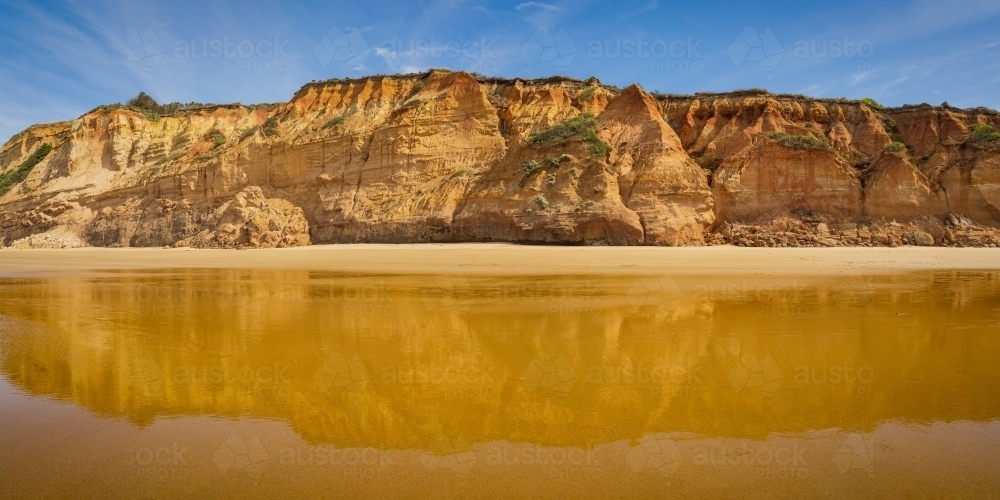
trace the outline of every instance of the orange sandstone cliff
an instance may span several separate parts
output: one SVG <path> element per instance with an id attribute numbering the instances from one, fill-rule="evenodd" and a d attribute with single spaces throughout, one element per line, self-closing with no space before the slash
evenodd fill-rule
<path id="1" fill-rule="evenodd" d="M 1000 245 L 1000 113 L 986 109 L 963 110 L 925 105 L 887 108 L 847 100 L 815 99 L 753 91 L 687 96 L 653 95 L 634 85 L 624 89 L 565 78 L 534 80 L 483 78 L 460 72 L 433 71 L 423 74 L 316 82 L 306 85 L 286 103 L 266 106 L 200 106 L 160 115 L 127 106 L 100 107 L 73 121 L 29 127 L 0 148 L 0 243 L 15 247 L 113 246 L 280 247 L 323 243 L 495 241 L 568 244 L 661 245 L 733 244 L 751 246 L 925 245 L 992 246 Z"/>

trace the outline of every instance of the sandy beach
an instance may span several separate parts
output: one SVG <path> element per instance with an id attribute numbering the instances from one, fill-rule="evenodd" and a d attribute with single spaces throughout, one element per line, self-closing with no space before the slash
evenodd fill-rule
<path id="1" fill-rule="evenodd" d="M 442 272 L 489 275 L 635 274 L 665 272 L 683 275 L 814 276 L 861 272 L 889 273 L 922 270 L 983 270 L 1000 269 L 1000 250 L 983 248 L 900 247 L 896 248 L 748 248 L 729 246 L 693 247 L 581 247 L 470 243 L 466 244 L 378 244 L 322 245 L 284 249 L 214 250 L 179 248 L 91 248 L 44 250 L 7 250 L 0 252 L 0 276 L 12 276 L 110 271 L 194 268 L 209 269 L 213 268 L 334 271 L 349 273 L 429 274 Z"/>

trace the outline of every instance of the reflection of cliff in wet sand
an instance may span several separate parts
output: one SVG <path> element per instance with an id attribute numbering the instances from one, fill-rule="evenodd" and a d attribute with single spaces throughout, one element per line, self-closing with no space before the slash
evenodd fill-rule
<path id="1" fill-rule="evenodd" d="M 660 432 L 692 432 L 705 437 L 763 438 L 771 434 L 832 428 L 870 430 L 889 419 L 926 424 L 964 420 L 984 422 L 1000 417 L 1000 404 L 991 394 L 1000 383 L 993 299 L 1000 290 L 1000 283 L 991 273 L 922 273 L 892 276 L 854 275 L 778 284 L 723 277 L 695 281 L 670 275 L 521 277 L 480 277 L 457 274 L 364 277 L 324 271 L 193 271 L 130 273 L 84 279 L 6 279 L 0 282 L 0 306 L 6 315 L 2 370 L 7 378 L 32 393 L 58 396 L 104 415 L 122 415 L 143 426 L 162 416 L 193 415 L 248 416 L 286 421 L 308 441 L 346 446 L 424 449 L 443 431 L 474 444 L 500 440 L 583 447 Z"/>

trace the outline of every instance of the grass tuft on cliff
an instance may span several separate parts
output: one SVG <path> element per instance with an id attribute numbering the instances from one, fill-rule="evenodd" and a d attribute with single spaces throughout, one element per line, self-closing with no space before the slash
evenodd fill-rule
<path id="1" fill-rule="evenodd" d="M 323 128 L 330 128 L 335 127 L 342 124 L 345 120 L 344 116 L 340 115 L 342 116 L 337 116 L 330 119 L 324 124 Z"/>
<path id="2" fill-rule="evenodd" d="M 901 142 L 892 142 L 884 147 L 884 152 L 889 153 L 898 153 L 906 150 L 906 145 Z"/>
<path id="3" fill-rule="evenodd" d="M 763 135 L 774 140 L 787 147 L 796 148 L 808 148 L 834 152 L 834 149 L 828 144 L 812 136 L 796 135 L 787 134 L 780 132 L 768 132 Z"/>
<path id="4" fill-rule="evenodd" d="M 195 161 L 204 162 L 212 160 L 218 158 L 221 154 L 221 152 L 217 151 L 216 152 L 207 154 L 203 154 L 195 157 Z"/>
<path id="5" fill-rule="evenodd" d="M 239 143 L 254 135 L 258 132 L 259 128 L 258 126 L 253 126 L 243 130 L 239 138 Z"/>
<path id="6" fill-rule="evenodd" d="M 261 132 L 264 137 L 267 138 L 278 135 L 278 128 L 277 130 L 278 121 L 276 117 L 269 117 L 264 123 L 261 129 Z"/>
<path id="7" fill-rule="evenodd" d="M 17 167 L 0 174 L 0 196 L 4 195 L 15 185 L 25 180 L 33 168 L 45 158 L 52 150 L 52 146 L 45 142 L 39 149 Z"/>
<path id="8" fill-rule="evenodd" d="M 259 132 L 266 138 L 277 136 L 279 132 L 277 127 L 278 125 L 278 121 L 276 117 L 270 117 L 260 126 L 255 126 L 249 127 L 243 130 L 238 138 L 238 142 L 242 142 L 247 139 L 255 135 Z"/>
<path id="9" fill-rule="evenodd" d="M 162 157 L 153 164 L 156 166 L 162 165 L 176 160 L 182 158 L 186 153 L 182 151 L 180 152 L 176 152 L 169 155 Z"/>
<path id="10" fill-rule="evenodd" d="M 226 143 L 226 138 L 224 134 L 220 131 L 213 128 L 205 136 L 205 140 L 209 141 L 213 143 L 213 149 L 216 149 L 222 146 Z"/>
<path id="11" fill-rule="evenodd" d="M 528 142 L 535 145 L 548 145 L 561 144 L 577 138 L 582 139 L 587 145 L 591 156 L 597 158 L 604 157 L 611 147 L 596 135 L 597 121 L 591 113 L 585 113 L 570 119 L 543 132 L 534 135 L 529 138 Z"/>

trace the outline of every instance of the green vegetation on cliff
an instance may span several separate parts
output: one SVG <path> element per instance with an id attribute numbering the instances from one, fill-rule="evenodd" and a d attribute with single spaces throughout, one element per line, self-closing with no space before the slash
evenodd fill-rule
<path id="1" fill-rule="evenodd" d="M 901 152 L 906 150 L 906 145 L 901 142 L 892 142 L 884 147 L 884 151 L 888 153 L 896 153 Z"/>
<path id="2" fill-rule="evenodd" d="M 324 128 L 331 128 L 343 124 L 345 119 L 343 115 L 341 115 L 332 118 L 325 123 Z"/>
<path id="3" fill-rule="evenodd" d="M 764 136 L 774 139 L 781 144 L 787 147 L 798 148 L 810 148 L 833 152 L 833 148 L 828 144 L 812 136 L 786 134 L 781 132 L 766 132 Z"/>
<path id="4" fill-rule="evenodd" d="M 874 109 L 882 109 L 885 107 L 870 97 L 866 97 L 861 100 L 862 104 Z"/>
<path id="5" fill-rule="evenodd" d="M 572 118 L 543 132 L 536 134 L 529 138 L 530 144 L 542 145 L 561 144 L 578 137 L 585 142 L 592 157 L 599 158 L 605 156 L 611 147 L 596 135 L 596 120 L 592 114 L 585 113 L 579 116 Z"/>
<path id="6" fill-rule="evenodd" d="M 970 128 L 971 133 L 965 142 L 968 143 L 979 143 L 1000 144 L 1000 134 L 994 125 L 990 124 L 984 125 L 971 125 Z"/>
<path id="7" fill-rule="evenodd" d="M 25 180 L 33 168 L 45 158 L 52 150 L 52 146 L 45 142 L 39 149 L 17 167 L 0 174 L 0 196 L 4 195 L 15 185 Z"/>
<path id="8" fill-rule="evenodd" d="M 214 128 L 205 135 L 205 140 L 209 141 L 213 143 L 213 149 L 216 149 L 224 145 L 227 141 L 225 135 L 220 131 Z"/>

